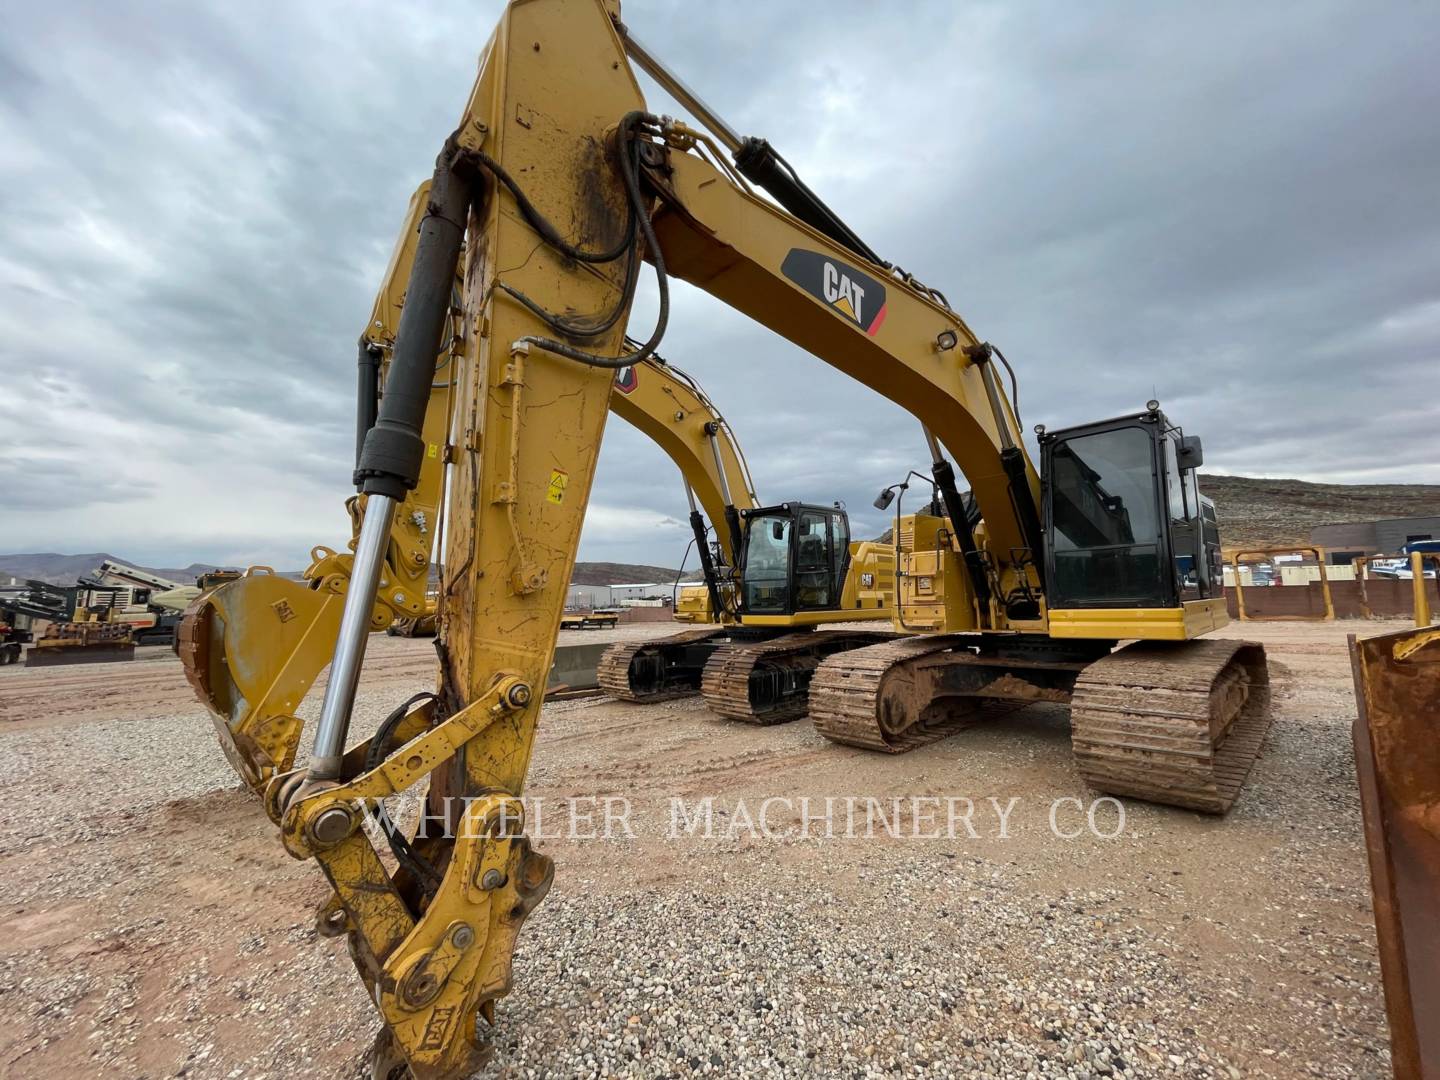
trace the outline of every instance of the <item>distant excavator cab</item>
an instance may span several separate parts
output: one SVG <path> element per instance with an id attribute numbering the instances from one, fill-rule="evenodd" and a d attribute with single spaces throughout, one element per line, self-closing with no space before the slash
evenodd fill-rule
<path id="1" fill-rule="evenodd" d="M 850 558 L 848 516 L 844 509 L 792 502 L 743 512 L 744 540 L 740 564 L 740 611 L 742 615 L 780 616 L 831 609 L 839 606 Z"/>

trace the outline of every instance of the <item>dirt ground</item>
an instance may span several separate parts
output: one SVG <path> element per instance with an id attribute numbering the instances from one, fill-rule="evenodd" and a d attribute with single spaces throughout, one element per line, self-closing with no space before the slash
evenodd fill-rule
<path id="1" fill-rule="evenodd" d="M 695 699 L 639 708 L 603 698 L 546 704 L 527 793 L 554 805 L 598 795 L 629 798 L 629 835 L 593 840 L 548 822 L 541 846 L 557 863 L 555 887 L 522 936 L 514 994 L 501 1003 L 494 1075 L 809 1074 L 1387 1076 L 1389 1058 L 1348 729 L 1354 709 L 1344 635 L 1395 629 L 1395 623 L 1254 624 L 1229 632 L 1266 643 L 1276 692 L 1275 724 L 1240 802 L 1225 820 L 1135 802 L 1097 807 L 1094 833 L 1080 809 L 1093 799 L 1071 765 L 1065 710 L 1042 705 L 895 758 L 827 744 L 804 721 L 761 730 L 716 719 Z M 256 800 L 237 786 L 169 650 L 144 649 L 135 663 L 0 672 L 0 764 L 12 795 L 0 828 L 0 1003 L 0 1076 L 319 1077 L 359 1075 L 375 1022 L 340 944 L 315 938 L 310 915 L 326 892 L 316 868 L 287 858 Z M 379 638 L 373 642 L 357 713 L 373 720 L 432 678 L 429 641 Z M 901 804 L 900 827 L 850 839 L 817 837 L 796 807 L 803 796 L 860 798 L 863 824 Z M 972 800 L 974 836 L 913 837 L 915 797 Z M 712 796 L 718 834 L 670 836 L 677 803 L 687 813 Z M 769 798 L 771 838 L 742 825 Z"/>

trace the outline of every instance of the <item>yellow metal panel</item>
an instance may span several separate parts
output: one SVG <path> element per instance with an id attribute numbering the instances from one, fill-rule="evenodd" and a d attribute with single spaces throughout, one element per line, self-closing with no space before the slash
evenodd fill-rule
<path id="1" fill-rule="evenodd" d="M 1228 621 L 1223 598 L 1187 602 L 1180 607 L 1153 609 L 1142 608 L 1050 609 L 1049 614 L 1050 636 L 1060 638 L 1167 640 L 1188 640 L 1226 625 Z"/>
<path id="2" fill-rule="evenodd" d="M 761 615 L 745 614 L 742 621 L 744 626 L 804 626 L 843 622 L 866 621 L 877 618 L 889 618 L 891 613 L 888 607 L 856 610 L 834 610 L 802 612 L 791 615 Z"/>
<path id="3" fill-rule="evenodd" d="M 1200 601 L 1186 602 L 1182 605 L 1185 611 L 1185 626 L 1187 638 L 1198 637 L 1228 625 L 1229 619 L 1224 598 L 1219 597 Z"/>

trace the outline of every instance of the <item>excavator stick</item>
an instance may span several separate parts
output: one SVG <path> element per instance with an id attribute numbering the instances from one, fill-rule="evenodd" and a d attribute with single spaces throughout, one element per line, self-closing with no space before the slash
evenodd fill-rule
<path id="1" fill-rule="evenodd" d="M 384 389 L 357 461 L 353 553 L 319 552 L 303 583 L 255 572 L 203 598 L 186 616 L 178 650 L 195 690 L 211 707 L 225 752 L 249 785 L 260 789 L 290 855 L 317 861 L 334 892 L 317 917 L 321 934 L 348 937 L 349 952 L 385 1024 L 376 1046 L 375 1075 L 440 1080 L 468 1075 L 488 1056 L 480 1028 L 511 984 L 511 959 L 520 925 L 550 887 L 552 861 L 529 848 L 520 798 L 617 369 L 646 362 L 647 349 L 624 357 L 626 319 L 643 256 L 660 258 L 635 176 L 637 144 L 620 119 L 640 116 L 643 103 L 607 6 L 597 3 L 515 3 L 507 9 L 484 53 L 472 95 L 420 203 L 421 219 Z M 348 727 L 367 636 L 396 618 L 422 615 L 434 501 L 444 488 L 442 462 L 450 464 L 444 579 L 436 608 L 441 664 L 436 693 L 393 712 L 371 739 L 349 747 Z M 360 824 L 367 812 L 427 779 L 427 837 L 383 830 L 399 865 L 392 871 Z M 296 769 L 298 705 L 327 662 L 331 667 L 307 768 Z M 437 394 L 455 288 L 462 234 L 465 240 L 459 299 L 464 318 Z"/>
<path id="2" fill-rule="evenodd" d="M 1440 968 L 1440 929 L 1435 916 L 1440 906 L 1440 627 L 1407 630 L 1359 640 L 1349 637 L 1358 713 L 1352 731 L 1373 892 L 1375 917 L 1395 1076 L 1400 1080 L 1435 1080 L 1440 1074 Z"/>

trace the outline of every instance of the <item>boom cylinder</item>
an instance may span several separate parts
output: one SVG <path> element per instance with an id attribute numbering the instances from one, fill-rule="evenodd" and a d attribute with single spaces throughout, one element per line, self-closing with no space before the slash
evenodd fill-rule
<path id="1" fill-rule="evenodd" d="M 984 386 L 1001 443 L 1000 462 L 1007 478 L 1011 501 L 1022 536 L 1030 550 L 1033 564 L 1043 589 L 1045 571 L 1042 527 L 1039 514 L 1029 482 L 1029 474 L 1024 452 L 1017 443 L 993 367 L 991 347 L 987 342 L 965 348 L 965 353 L 980 369 Z"/>
<path id="2" fill-rule="evenodd" d="M 399 501 L 417 484 L 425 451 L 421 431 L 430 396 L 442 334 L 451 308 L 455 268 L 462 245 L 469 202 L 469 184 L 443 159 L 432 184 L 427 212 L 420 225 L 417 245 L 400 320 L 393 356 L 376 422 L 367 435 L 355 476 L 356 487 L 366 494 L 383 494 Z"/>
<path id="3" fill-rule="evenodd" d="M 721 612 L 717 578 L 707 539 L 707 531 L 703 516 L 699 510 L 694 493 L 687 481 L 685 487 L 690 510 L 690 522 L 712 611 L 718 617 Z"/>
<path id="4" fill-rule="evenodd" d="M 714 460 L 717 476 L 725 506 L 724 512 L 727 527 L 731 540 L 732 561 L 738 569 L 741 556 L 742 534 L 739 516 L 734 504 L 723 459 L 721 454 L 718 437 L 720 423 L 712 420 L 705 425 L 705 432 L 709 440 Z"/>
<path id="5" fill-rule="evenodd" d="M 980 611 L 988 614 L 991 591 L 987 574 L 979 555 L 978 547 L 966 508 L 956 486 L 955 471 L 952 464 L 945 456 L 938 440 L 926 427 L 924 432 L 932 457 L 932 473 L 954 532 L 960 543 L 963 558 L 968 571 Z"/>
<path id="6" fill-rule="evenodd" d="M 450 306 L 455 272 L 469 206 L 469 184 L 452 169 L 447 149 L 436 169 L 427 212 L 420 229 L 384 396 L 374 425 L 367 431 L 354 482 L 367 497 L 332 663 L 313 744 L 308 776 L 316 781 L 339 778 L 353 703 L 370 630 L 370 618 L 383 569 L 395 507 L 417 483 L 425 451 L 421 432 L 434 378 L 437 355 Z"/>

